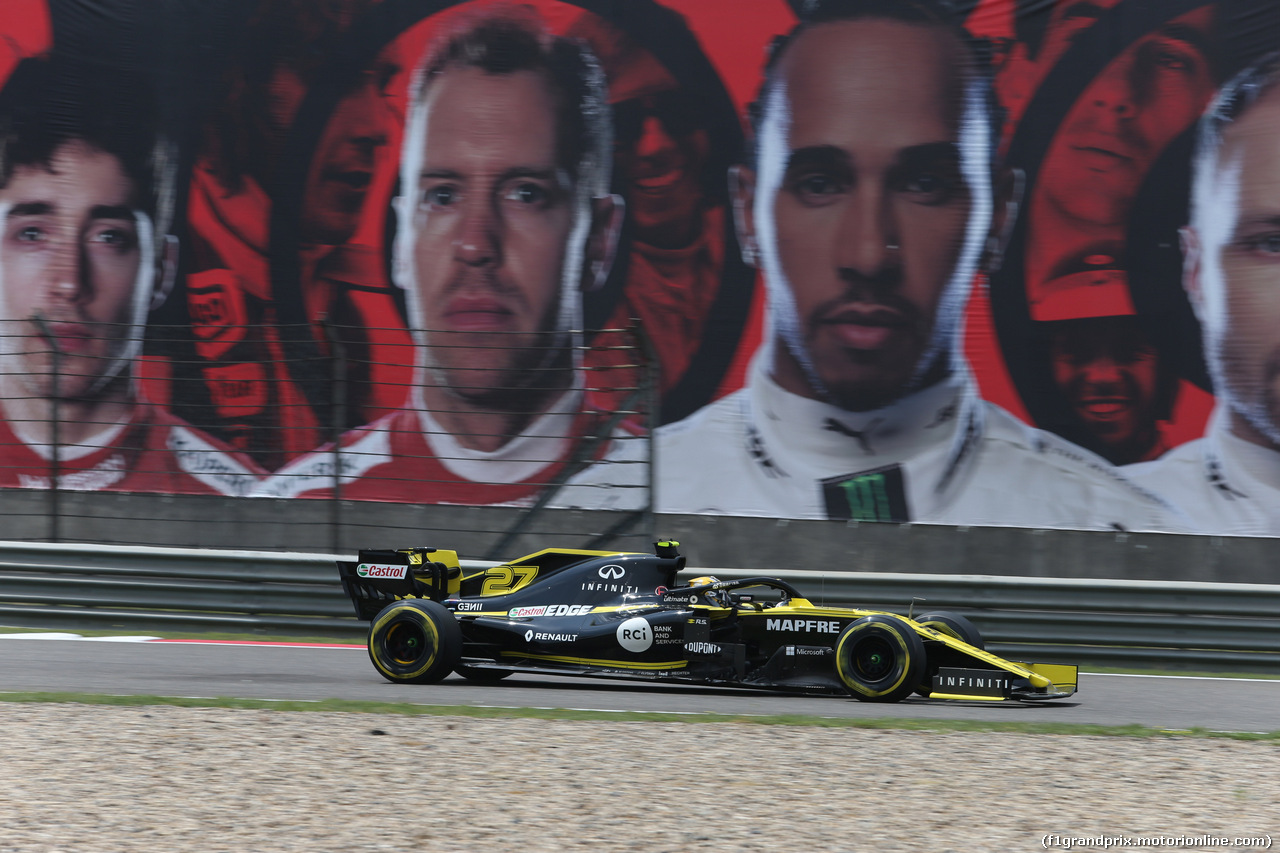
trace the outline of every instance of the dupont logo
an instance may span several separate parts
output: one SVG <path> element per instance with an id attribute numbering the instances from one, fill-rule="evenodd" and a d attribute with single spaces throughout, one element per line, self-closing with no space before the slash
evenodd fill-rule
<path id="1" fill-rule="evenodd" d="M 360 577 L 379 578 L 404 578 L 408 569 L 406 565 L 394 565 L 362 563 L 356 567 L 356 572 Z"/>

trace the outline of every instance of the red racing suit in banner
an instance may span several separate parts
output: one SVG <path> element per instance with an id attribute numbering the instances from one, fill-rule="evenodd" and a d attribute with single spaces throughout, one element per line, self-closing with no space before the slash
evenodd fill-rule
<path id="1" fill-rule="evenodd" d="M 269 470 L 322 443 L 315 415 L 288 373 L 277 330 L 267 253 L 270 202 L 263 190 L 246 175 L 239 193 L 228 193 L 203 162 L 195 168 L 189 210 L 191 232 L 190 253 L 195 265 L 187 280 L 188 302 L 197 356 L 203 361 L 201 369 L 217 418 L 215 429 L 234 446 L 251 455 Z"/>
<path id="2" fill-rule="evenodd" d="M 504 446 L 490 453 L 465 447 L 421 407 L 403 409 L 366 426 L 349 431 L 340 440 L 341 498 L 412 503 L 527 506 L 535 502 L 546 485 L 562 475 L 586 442 L 606 425 L 611 414 L 583 405 L 583 392 L 574 388 Z M 571 478 L 550 503 L 551 507 L 630 510 L 648 506 L 648 438 L 620 425 L 592 451 L 588 467 Z M 304 456 L 274 474 L 253 493 L 257 497 L 334 498 L 335 454 L 331 445 Z"/>
<path id="3" fill-rule="evenodd" d="M 703 329 L 720 285 L 723 268 L 724 244 L 722 237 L 724 209 L 714 208 L 703 214 L 703 227 L 697 239 L 690 246 L 677 249 L 662 249 L 637 242 L 633 244 L 627 281 L 619 301 L 603 331 L 594 338 L 584 360 L 587 367 L 601 369 L 597 379 L 591 381 L 592 390 L 610 394 L 609 375 L 623 365 L 636 363 L 636 354 L 628 349 L 637 343 L 627 330 L 637 318 L 643 331 L 652 341 L 658 361 L 660 391 L 664 394 L 677 384 L 688 368 L 702 340 Z M 621 403 L 625 393 L 610 397 L 611 402 Z"/>
<path id="4" fill-rule="evenodd" d="M 218 421 L 211 426 L 270 470 L 322 444 L 321 424 L 329 422 L 328 410 L 318 416 L 288 366 L 278 330 L 268 254 L 267 213 L 270 203 L 264 191 L 247 176 L 239 193 L 228 193 L 204 164 L 196 168 L 189 210 L 194 271 L 187 278 L 187 294 L 196 350 Z M 348 389 L 347 425 L 368 422 L 402 404 L 411 375 L 412 343 L 396 305 L 379 254 L 369 246 L 323 246 L 303 254 L 309 286 L 304 286 L 304 304 L 321 355 L 333 357 L 331 341 L 320 320 L 326 321 L 343 345 Z"/>
<path id="5" fill-rule="evenodd" d="M 82 444 L 60 447 L 58 488 L 73 491 L 109 491 L 175 494 L 242 496 L 249 494 L 267 474 L 246 456 L 198 430 L 153 403 L 145 402 L 137 404 L 130 419 Z M 46 489 L 52 486 L 52 453 L 48 446 L 29 446 L 14 433 L 7 421 L 0 419 L 0 487 Z"/>

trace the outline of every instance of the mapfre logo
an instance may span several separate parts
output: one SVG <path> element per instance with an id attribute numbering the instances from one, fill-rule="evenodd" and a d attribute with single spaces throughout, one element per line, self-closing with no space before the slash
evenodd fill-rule
<path id="1" fill-rule="evenodd" d="M 610 565 L 602 566 L 598 571 L 599 577 L 607 579 L 621 579 L 625 574 L 625 569 L 618 565 Z"/>
<path id="2" fill-rule="evenodd" d="M 405 578 L 408 567 L 404 565 L 393 565 L 360 563 L 355 570 L 359 576 L 373 578 Z"/>
<path id="3" fill-rule="evenodd" d="M 766 626 L 767 630 L 774 631 L 830 633 L 834 634 L 840 632 L 840 625 L 839 621 L 794 619 L 782 619 L 768 618 Z"/>

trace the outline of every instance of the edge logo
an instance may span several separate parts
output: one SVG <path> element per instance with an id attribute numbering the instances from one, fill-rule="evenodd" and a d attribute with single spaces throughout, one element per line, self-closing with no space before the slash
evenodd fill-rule
<path id="1" fill-rule="evenodd" d="M 642 652 L 650 648 L 653 643 L 653 632 L 647 620 L 642 617 L 633 617 L 623 622 L 616 630 L 616 636 L 619 644 L 625 649 L 632 652 Z"/>
<path id="2" fill-rule="evenodd" d="M 527 618 L 539 616 L 576 616 L 585 615 L 591 611 L 594 605 L 544 605 L 513 608 L 509 610 L 508 617 L 513 619 L 520 618 Z"/>
<path id="3" fill-rule="evenodd" d="M 625 576 L 625 569 L 620 566 L 611 564 L 602 567 L 598 570 L 598 574 L 601 578 L 610 579 L 619 579 Z"/>
<path id="4" fill-rule="evenodd" d="M 407 565 L 396 565 L 361 563 L 356 567 L 356 574 L 361 577 L 384 578 L 404 578 L 408 569 Z"/>

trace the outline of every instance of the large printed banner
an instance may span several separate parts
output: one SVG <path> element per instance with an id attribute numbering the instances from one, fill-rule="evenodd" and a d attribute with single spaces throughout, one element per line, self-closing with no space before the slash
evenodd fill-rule
<path id="1" fill-rule="evenodd" d="M 1280 59 L 1280 5 L 1271 0 L 493 0 L 7 0 L 0 33 L 0 486 L 528 506 L 554 488 L 550 506 L 777 517 L 1280 536 Z"/>

